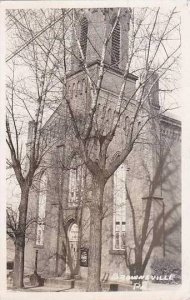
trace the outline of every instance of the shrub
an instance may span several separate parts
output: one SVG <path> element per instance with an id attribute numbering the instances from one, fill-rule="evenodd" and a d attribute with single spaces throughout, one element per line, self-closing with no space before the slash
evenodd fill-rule
<path id="1" fill-rule="evenodd" d="M 177 284 L 181 283 L 181 264 L 177 261 L 173 259 L 163 258 L 159 258 L 155 257 L 151 265 L 152 273 L 153 276 L 163 277 L 166 276 L 169 278 L 170 275 L 171 279 L 169 280 L 160 280 L 154 279 L 153 282 L 158 283 L 164 283 Z"/>

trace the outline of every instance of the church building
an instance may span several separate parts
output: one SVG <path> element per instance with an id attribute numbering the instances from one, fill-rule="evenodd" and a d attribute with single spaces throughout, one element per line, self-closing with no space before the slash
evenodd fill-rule
<path id="1" fill-rule="evenodd" d="M 143 245 L 142 259 L 146 261 L 145 274 L 151 274 L 151 265 L 157 259 L 180 261 L 181 254 L 180 217 L 180 200 L 181 196 L 180 185 L 180 145 L 181 123 L 170 114 L 161 114 L 159 95 L 159 81 L 154 73 L 150 80 L 154 84 L 149 95 L 149 102 L 152 110 L 160 116 L 146 127 L 146 133 L 127 158 L 109 179 L 104 192 L 104 214 L 102 226 L 102 244 L 101 281 L 123 281 L 132 271 L 132 266 L 135 266 L 135 250 L 139 240 Z M 91 185 L 90 174 L 77 152 L 68 109 L 66 102 L 63 98 L 63 102 L 50 117 L 43 128 L 44 139 L 52 145 L 45 156 L 31 191 L 28 209 L 28 219 L 33 218 L 37 220 L 28 229 L 26 237 L 25 264 L 25 273 L 30 274 L 34 271 L 37 260 L 37 271 L 43 278 L 88 278 L 88 264 L 90 259 L 89 246 L 89 234 L 90 214 L 88 204 L 91 194 Z M 83 116 L 89 112 L 90 106 L 90 89 L 88 75 L 96 82 L 101 59 L 105 31 L 109 32 L 117 17 L 117 8 L 95 9 L 90 9 L 77 9 L 76 32 L 89 74 L 87 74 L 80 60 L 80 52 L 72 28 L 69 33 L 71 37 L 70 52 L 70 69 L 67 74 L 66 92 L 77 114 L 77 121 L 84 127 Z M 105 54 L 105 67 L 97 109 L 98 113 L 97 122 L 106 129 L 113 120 L 113 113 L 115 105 L 122 83 L 124 71 L 128 57 L 130 21 L 131 9 L 122 7 L 119 20 L 115 26 Z M 130 111 L 134 108 L 132 104 L 127 113 L 122 116 L 114 142 L 110 151 L 117 154 L 124 142 L 131 119 Z M 128 74 L 124 95 L 126 99 L 134 93 L 138 79 L 134 74 Z M 32 136 L 33 123 L 29 122 L 27 146 L 29 150 Z M 143 242 L 143 234 L 146 227 L 146 235 Z M 147 202 L 152 204 L 149 212 Z M 152 246 L 150 256 L 149 251 Z"/>

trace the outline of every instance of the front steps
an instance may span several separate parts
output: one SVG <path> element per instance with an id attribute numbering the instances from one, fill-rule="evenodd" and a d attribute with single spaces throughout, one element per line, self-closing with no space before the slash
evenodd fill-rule
<path id="1" fill-rule="evenodd" d="M 65 279 L 62 277 L 51 277 L 53 278 L 49 278 L 45 279 L 44 286 L 47 287 L 52 288 L 67 289 L 71 289 L 75 288 L 81 291 L 86 291 L 86 279 L 74 280 L 76 279 Z M 123 283 L 119 283 L 111 282 L 107 281 L 109 282 L 102 282 L 102 291 L 110 291 L 110 285 L 117 284 L 118 286 L 118 291 L 128 291 L 133 289 L 133 286 L 128 284 Z"/>
<path id="2" fill-rule="evenodd" d="M 44 286 L 49 287 L 56 287 L 62 289 L 60 288 L 69 289 L 77 288 L 81 290 L 81 291 L 86 290 L 86 280 L 81 280 L 69 279 L 65 279 L 62 277 L 52 277 L 54 278 L 49 278 L 45 279 Z"/>

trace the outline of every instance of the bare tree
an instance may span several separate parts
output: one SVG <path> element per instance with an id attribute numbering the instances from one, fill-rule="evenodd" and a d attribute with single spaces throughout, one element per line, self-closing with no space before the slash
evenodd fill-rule
<path id="1" fill-rule="evenodd" d="M 125 67 L 115 101 L 115 105 L 105 101 L 102 89 L 105 78 L 109 68 L 106 64 L 106 53 L 109 48 L 109 43 L 115 29 L 120 19 L 122 9 L 118 9 L 116 17 L 112 27 L 108 31 L 105 26 L 105 33 L 95 79 L 90 68 L 87 63 L 83 48 L 77 30 L 77 26 L 79 19 L 78 11 L 73 9 L 72 20 L 72 25 L 75 38 L 79 53 L 78 59 L 83 67 L 83 71 L 86 77 L 89 94 L 88 112 L 83 117 L 83 123 L 79 117 L 78 110 L 72 100 L 68 95 L 67 72 L 66 65 L 63 78 L 64 95 L 77 143 L 79 155 L 90 172 L 92 177 L 93 186 L 92 191 L 92 197 L 89 202 L 90 216 L 90 258 L 88 270 L 88 291 L 96 291 L 100 290 L 101 257 L 102 223 L 104 211 L 104 194 L 105 186 L 108 180 L 126 159 L 134 148 L 140 136 L 150 129 L 149 124 L 150 120 L 157 118 L 163 111 L 154 109 L 150 100 L 154 87 L 161 78 L 165 78 L 167 72 L 171 72 L 178 58 L 179 54 L 180 42 L 173 48 L 169 50 L 165 46 L 165 40 L 169 41 L 169 35 L 173 33 L 176 29 L 179 35 L 179 24 L 172 25 L 176 14 L 176 8 L 168 13 L 161 26 L 160 23 L 160 9 L 155 10 L 143 9 L 136 13 L 132 11 L 132 25 L 129 46 L 128 58 Z M 138 75 L 138 84 L 137 88 L 129 93 L 126 100 L 126 89 L 129 89 L 128 82 L 130 77 L 130 73 Z M 122 133 L 119 127 L 124 117 L 128 116 L 128 126 L 126 129 L 126 134 Z M 109 108 L 112 108 L 112 115 L 108 116 L 111 122 L 106 122 Z M 160 60 L 160 53 L 164 47 L 164 54 Z M 109 16 L 109 10 L 104 10 L 104 14 Z M 88 39 L 90 43 L 93 43 L 89 35 Z M 104 108 L 102 103 L 106 104 Z"/>
<path id="2" fill-rule="evenodd" d="M 15 209 L 10 206 L 8 206 L 6 210 L 7 228 L 7 234 L 10 239 L 15 243 L 16 239 L 17 239 L 17 235 L 19 235 L 18 228 L 18 222 L 19 214 L 18 210 Z M 37 221 L 37 218 L 32 216 L 31 217 L 30 219 L 28 216 L 27 220 L 25 230 L 26 231 L 27 231 L 31 224 L 35 223 L 36 225 Z M 26 232 L 24 233 L 24 234 L 25 236 Z"/>
<path id="3" fill-rule="evenodd" d="M 156 142 L 153 147 L 156 148 L 154 152 L 156 157 L 155 165 L 152 173 L 146 161 L 142 162 L 144 173 L 147 182 L 145 185 L 148 187 L 147 196 L 142 198 L 142 206 L 132 193 L 133 188 L 128 180 L 126 180 L 126 200 L 128 205 L 127 208 L 130 212 L 131 227 L 130 229 L 131 235 L 126 242 L 125 247 L 125 262 L 132 275 L 143 276 L 154 250 L 159 248 L 162 256 L 166 256 L 166 243 L 169 248 L 169 236 L 171 235 L 180 228 L 181 218 L 179 213 L 180 209 L 180 201 L 176 197 L 175 193 L 179 192 L 176 186 L 172 186 L 172 182 L 179 180 L 180 162 L 174 154 L 179 143 L 179 132 L 177 132 L 177 139 L 176 136 L 175 130 L 171 130 L 170 136 L 165 138 L 156 138 Z M 176 247 L 180 246 L 179 236 L 178 238 L 178 246 L 176 243 Z M 170 193 L 168 196 L 168 189 Z"/>
<path id="4" fill-rule="evenodd" d="M 80 162 L 75 160 L 75 164 L 72 164 L 73 156 L 69 157 L 67 155 L 64 148 L 62 146 L 58 146 L 58 152 L 55 172 L 59 172 L 59 189 L 58 194 L 59 216 L 59 220 L 58 224 L 59 228 L 58 247 L 57 252 L 58 250 L 57 264 L 56 268 L 58 273 L 58 262 L 63 259 L 66 269 L 68 266 L 70 274 L 69 273 L 69 278 L 73 278 L 79 273 L 80 265 L 79 256 L 80 258 L 80 251 L 84 226 L 82 226 L 83 209 L 85 201 L 85 188 L 86 176 L 84 173 L 84 166 L 80 164 Z M 75 208 L 72 221 L 68 224 L 67 216 L 65 212 L 63 201 L 63 197 L 64 179 L 66 175 L 70 172 L 74 171 L 77 169 L 81 169 L 80 176 L 80 185 L 76 186 L 74 191 L 72 191 L 76 196 L 74 206 Z M 76 225 L 76 230 L 74 238 L 75 239 L 74 243 L 71 243 L 69 233 L 69 226 L 74 224 Z"/>
<path id="5" fill-rule="evenodd" d="M 106 184 L 109 179 L 129 155 L 142 135 L 149 139 L 150 120 L 157 119 L 164 110 L 158 109 L 158 103 L 151 103 L 155 85 L 159 88 L 158 81 L 164 81 L 172 75 L 178 60 L 180 47 L 179 28 L 175 8 L 163 15 L 160 9 L 148 9 L 128 10 L 128 20 L 131 24 L 129 35 L 129 49 L 125 65 L 120 75 L 120 82 L 114 97 L 114 103 L 108 100 L 108 95 L 103 92 L 104 82 L 110 70 L 115 68 L 111 65 L 107 65 L 106 56 L 110 49 L 110 44 L 121 18 L 122 9 L 115 9 L 115 18 L 110 27 L 104 27 L 104 38 L 101 42 L 101 51 L 94 46 L 92 38 L 87 35 L 87 40 L 98 53 L 96 75 L 87 61 L 83 41 L 79 35 L 78 28 L 80 16 L 80 12 L 75 9 L 70 10 L 66 19 L 64 15 L 68 12 L 62 9 L 63 18 L 60 23 L 62 34 L 53 25 L 48 31 L 51 37 L 47 39 L 53 46 L 58 35 L 62 53 L 58 52 L 60 48 L 56 46 L 57 53 L 52 55 L 52 45 L 45 46 L 46 35 L 36 39 L 34 34 L 30 27 L 32 22 L 25 23 L 27 33 L 32 40 L 25 49 L 33 47 L 29 66 L 34 70 L 37 94 L 35 98 L 37 107 L 34 122 L 34 133 L 30 149 L 29 163 L 27 172 L 23 175 L 22 171 L 18 138 L 20 137 L 20 131 L 17 127 L 14 111 L 14 93 L 9 93 L 9 104 L 8 109 L 9 117 L 7 121 L 8 145 L 11 151 L 12 163 L 22 194 L 20 208 L 20 227 L 25 226 L 29 189 L 32 183 L 33 176 L 42 159 L 42 145 L 40 141 L 45 100 L 48 91 L 46 75 L 50 84 L 52 76 L 62 84 L 63 92 L 61 98 L 65 112 L 69 117 L 69 123 L 72 132 L 66 138 L 64 142 L 74 141 L 72 145 L 91 175 L 92 187 L 91 196 L 88 201 L 90 213 L 90 257 L 88 271 L 88 291 L 101 291 L 100 279 L 101 265 L 102 222 L 104 214 L 104 193 Z M 85 79 L 88 99 L 85 109 L 85 97 L 81 95 L 79 103 L 75 103 L 71 96 L 69 88 L 69 73 L 70 67 L 67 62 L 69 55 L 74 56 L 81 67 L 81 71 Z M 15 266 L 20 269 L 22 274 L 24 253 L 24 235 L 19 240 Z M 23 24 L 30 14 L 38 14 L 33 11 L 18 11 L 18 14 L 23 14 L 23 20 L 19 23 L 18 17 L 10 13 L 12 22 L 21 30 Z M 45 53 L 45 64 L 38 65 L 36 47 L 40 49 L 42 57 Z M 73 51 L 71 44 L 67 44 L 68 34 L 68 28 L 71 29 L 75 42 Z M 111 17 L 111 9 L 101 9 L 105 21 Z M 131 76 L 139 80 L 136 88 L 130 88 L 129 83 Z M 162 88 L 163 92 L 171 91 L 174 87 L 169 82 L 169 86 Z M 51 64 L 53 59 L 54 63 L 51 71 L 47 72 L 47 61 Z M 177 41 L 172 47 L 168 46 L 173 35 Z M 123 120 L 127 120 L 124 131 L 120 128 Z M 14 144 L 12 136 L 13 127 L 16 139 Z M 15 91 L 13 80 L 10 91 Z M 22 287 L 22 277 L 17 276 L 20 283 Z M 34 20 L 40 26 L 38 17 Z M 117 65 L 117 60 L 113 59 L 112 63 Z M 56 72 L 59 68 L 61 62 L 61 72 Z M 46 15 L 46 11 L 41 10 L 42 14 Z M 24 56 L 26 65 L 28 57 Z M 13 119 L 10 128 L 10 117 Z M 84 9 L 83 16 L 87 13 Z"/>
<path id="6" fill-rule="evenodd" d="M 54 32 L 46 30 L 44 34 L 37 40 L 33 39 L 36 30 L 41 30 L 46 24 L 47 20 L 55 20 L 56 16 L 56 11 L 47 12 L 30 10 L 26 12 L 22 10 L 8 11 L 8 23 L 11 23 L 10 37 L 12 44 L 8 50 L 12 51 L 15 45 L 19 46 L 24 44 L 27 39 L 31 38 L 30 44 L 29 42 L 22 53 L 21 53 L 8 64 L 9 69 L 7 83 L 7 116 L 6 120 L 7 144 L 10 151 L 10 155 L 7 161 L 9 168 L 13 169 L 21 191 L 19 207 L 18 225 L 15 233 L 14 287 L 23 287 L 25 235 L 27 224 L 27 214 L 29 194 L 36 173 L 42 163 L 44 156 L 50 148 L 54 145 L 55 141 L 49 142 L 45 137 L 43 130 L 43 125 L 46 119 L 51 100 L 51 109 L 54 109 L 53 103 L 60 93 L 60 87 L 58 90 L 58 82 L 55 77 L 55 73 L 59 73 L 59 66 L 50 54 L 54 52 L 61 58 L 58 38 L 61 30 L 60 26 L 56 27 Z M 27 139 L 27 125 L 29 121 L 29 136 L 27 145 L 25 146 Z M 42 52 L 41 43 L 45 47 Z"/>

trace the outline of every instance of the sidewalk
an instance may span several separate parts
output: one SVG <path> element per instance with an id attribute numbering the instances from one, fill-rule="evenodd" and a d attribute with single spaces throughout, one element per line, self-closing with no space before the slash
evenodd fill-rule
<path id="1" fill-rule="evenodd" d="M 16 289 L 8 288 L 8 291 L 21 292 L 87 292 L 81 287 L 68 288 L 56 287 L 49 287 L 45 286 L 39 287 L 29 287 L 29 286 L 22 289 Z M 166 290 L 171 291 L 171 290 L 175 291 L 180 288 L 181 285 L 161 284 L 150 283 L 147 287 L 147 289 L 143 289 L 142 292 L 145 291 L 168 291 Z M 129 292 L 134 291 L 132 288 L 130 289 L 125 291 Z M 102 292 L 109 292 L 108 290 L 106 291 L 106 290 Z"/>
<path id="2" fill-rule="evenodd" d="M 69 289 L 60 288 L 54 287 L 56 288 L 52 287 L 49 287 L 44 286 L 40 287 L 28 287 L 21 289 L 15 289 L 9 288 L 8 291 L 13 292 L 85 292 L 84 290 L 75 288 Z"/>

